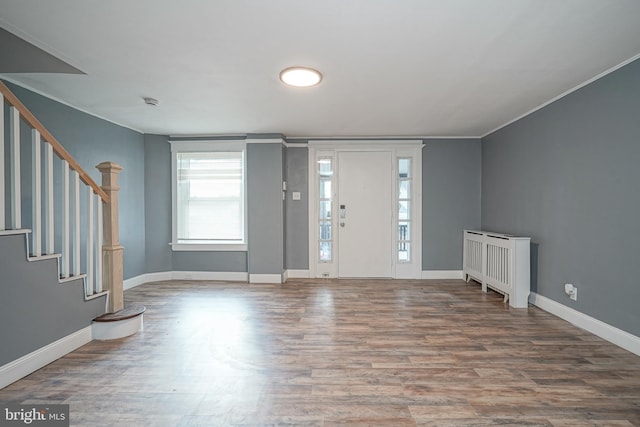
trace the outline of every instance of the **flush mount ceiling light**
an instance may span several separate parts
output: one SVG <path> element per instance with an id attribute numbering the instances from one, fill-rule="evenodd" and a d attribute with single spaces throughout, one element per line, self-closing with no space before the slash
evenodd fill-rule
<path id="1" fill-rule="evenodd" d="M 297 87 L 308 87 L 316 85 L 320 83 L 322 79 L 322 74 L 318 71 L 314 69 L 306 67 L 290 67 L 280 71 L 280 80 L 287 85 Z"/>

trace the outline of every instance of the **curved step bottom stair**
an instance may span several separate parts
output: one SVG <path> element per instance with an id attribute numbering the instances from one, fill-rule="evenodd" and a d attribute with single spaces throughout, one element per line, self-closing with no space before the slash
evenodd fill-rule
<path id="1" fill-rule="evenodd" d="M 140 305 L 131 305 L 117 312 L 104 314 L 94 319 L 92 325 L 93 338 L 99 340 L 108 340 L 126 337 L 134 334 L 143 329 L 143 315 L 147 307 Z"/>

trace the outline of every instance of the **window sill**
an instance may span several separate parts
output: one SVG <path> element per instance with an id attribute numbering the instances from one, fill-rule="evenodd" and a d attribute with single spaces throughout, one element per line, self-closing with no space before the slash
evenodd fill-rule
<path id="1" fill-rule="evenodd" d="M 214 243 L 170 243 L 172 251 L 248 251 L 248 245 L 245 243 L 222 243 L 218 244 Z"/>

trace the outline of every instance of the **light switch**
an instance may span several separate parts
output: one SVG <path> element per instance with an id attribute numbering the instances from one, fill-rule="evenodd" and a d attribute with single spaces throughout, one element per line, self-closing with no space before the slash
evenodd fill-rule
<path id="1" fill-rule="evenodd" d="M 294 191 L 293 193 L 292 191 L 292 200 L 297 200 L 297 201 L 301 200 L 301 193 L 299 192 Z"/>

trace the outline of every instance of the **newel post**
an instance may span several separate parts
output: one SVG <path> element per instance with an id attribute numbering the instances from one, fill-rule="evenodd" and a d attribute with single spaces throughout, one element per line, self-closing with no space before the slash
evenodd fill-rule
<path id="1" fill-rule="evenodd" d="M 123 274 L 123 253 L 124 247 L 120 245 L 119 236 L 118 193 L 120 188 L 118 185 L 118 174 L 122 171 L 122 167 L 112 162 L 103 162 L 95 167 L 102 173 L 102 183 L 101 188 L 105 191 L 109 198 L 108 202 L 103 204 L 103 246 L 102 250 L 103 262 L 103 289 L 109 291 L 108 312 L 113 313 L 123 309 L 124 305 Z"/>

